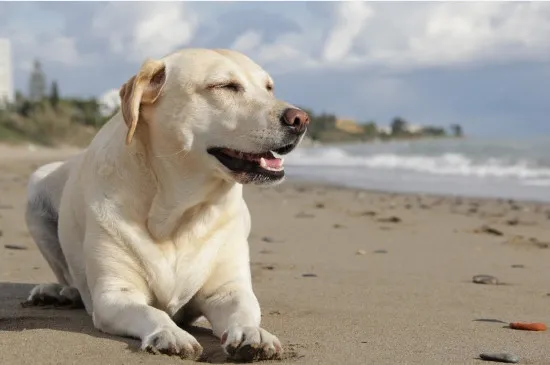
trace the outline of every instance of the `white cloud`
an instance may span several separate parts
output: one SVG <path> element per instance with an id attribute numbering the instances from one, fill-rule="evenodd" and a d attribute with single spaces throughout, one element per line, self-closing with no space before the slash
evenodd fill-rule
<path id="1" fill-rule="evenodd" d="M 365 23 L 372 14 L 372 9 L 364 2 L 342 2 L 338 8 L 338 16 L 337 21 L 324 46 L 323 54 L 323 58 L 330 62 L 342 60 L 352 50 L 353 43 L 360 34 L 364 27 Z"/>
<path id="2" fill-rule="evenodd" d="M 399 4 L 387 3 L 339 2 L 335 4 L 333 22 L 317 19 L 306 19 L 300 13 L 296 20 L 303 28 L 293 34 L 284 34 L 270 43 L 257 44 L 250 52 L 251 56 L 280 72 L 309 68 L 347 68 L 359 65 L 379 66 L 384 68 L 405 70 L 426 67 L 441 67 L 475 63 L 550 60 L 550 3 L 536 2 L 482 2 L 478 3 L 464 2 L 405 3 Z M 321 39 L 314 34 L 325 34 Z"/>
<path id="3" fill-rule="evenodd" d="M 253 31 L 247 31 L 238 37 L 233 43 L 230 48 L 237 50 L 241 52 L 245 53 L 259 46 L 260 46 L 262 39 L 262 35 L 257 32 Z"/>
<path id="4" fill-rule="evenodd" d="M 77 47 L 75 38 L 56 33 L 45 35 L 38 35 L 22 30 L 16 30 L 8 34 L 8 38 L 11 42 L 13 53 L 18 56 L 13 62 L 15 67 L 21 70 L 29 70 L 34 59 L 37 58 L 45 62 L 53 62 L 68 66 L 74 66 L 82 63 L 83 61 Z"/>
<path id="5" fill-rule="evenodd" d="M 187 45 L 193 39 L 198 23 L 197 15 L 183 2 L 141 2 L 130 4 L 123 2 L 112 2 L 104 5 L 96 12 L 92 24 L 92 28 L 96 35 L 106 40 L 111 52 L 133 62 L 140 62 L 147 57 L 161 57 L 171 52 L 178 47 Z"/>

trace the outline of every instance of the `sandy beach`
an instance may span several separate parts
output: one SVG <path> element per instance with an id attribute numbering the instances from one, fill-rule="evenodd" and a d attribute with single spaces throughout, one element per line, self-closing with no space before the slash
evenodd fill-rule
<path id="1" fill-rule="evenodd" d="M 289 181 L 275 188 L 246 187 L 245 194 L 252 216 L 251 261 L 255 291 L 262 306 L 264 327 L 279 337 L 285 349 L 284 364 L 480 364 L 479 354 L 483 352 L 506 352 L 520 356 L 520 364 L 550 364 L 550 332 L 528 332 L 507 328 L 507 323 L 517 321 L 550 323 L 550 205 L 513 201 L 378 193 Z M 0 148 L 0 364 L 176 364 L 189 363 L 177 358 L 139 352 L 137 340 L 105 335 L 94 329 L 91 318 L 82 310 L 62 310 L 51 308 L 22 308 L 20 304 L 34 284 L 54 281 L 53 274 L 28 234 L 23 217 L 27 179 L 32 170 L 43 163 L 66 157 L 76 151 L 71 149 L 36 149 L 4 147 Z M 191 331 L 205 348 L 204 362 L 222 363 L 225 359 L 217 340 L 209 334 L 206 323 L 199 322 Z M 472 277 L 480 274 L 495 275 L 501 285 L 472 283 Z"/>

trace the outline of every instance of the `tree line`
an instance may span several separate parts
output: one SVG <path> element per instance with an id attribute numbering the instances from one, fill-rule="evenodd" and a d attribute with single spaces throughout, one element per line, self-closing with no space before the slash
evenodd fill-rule
<path id="1" fill-rule="evenodd" d="M 353 133 L 348 132 L 338 127 L 338 116 L 326 112 L 318 114 L 307 108 L 302 108 L 310 114 L 310 124 L 308 128 L 308 134 L 311 139 L 322 142 L 340 142 L 382 140 L 450 137 L 459 138 L 464 136 L 463 127 L 458 124 L 452 124 L 447 128 L 429 125 L 417 126 L 416 130 L 412 130 L 410 122 L 401 117 L 395 117 L 386 128 L 379 126 L 376 122 L 372 121 L 354 123 L 358 130 Z"/>
<path id="2" fill-rule="evenodd" d="M 49 83 L 39 60 L 35 60 L 29 77 L 27 94 L 17 91 L 13 102 L 4 104 L 0 111 L 0 141 L 16 142 L 27 141 L 44 145 L 68 144 L 77 145 L 86 145 L 105 122 L 110 119 L 117 110 L 108 115 L 102 114 L 102 107 L 99 101 L 93 97 L 88 98 L 66 97 L 61 95 L 58 83 L 54 79 Z M 419 131 L 412 132 L 407 121 L 399 117 L 394 118 L 390 125 L 389 131 L 383 131 L 375 122 L 357 123 L 358 132 L 350 133 L 337 127 L 337 116 L 329 113 L 317 114 L 307 108 L 302 108 L 309 113 L 311 120 L 308 130 L 308 134 L 311 139 L 323 142 L 369 141 L 375 139 L 385 140 L 399 138 L 440 137 L 452 136 L 460 138 L 463 134 L 461 125 L 451 125 L 449 131 L 441 127 L 431 126 L 425 126 Z"/>

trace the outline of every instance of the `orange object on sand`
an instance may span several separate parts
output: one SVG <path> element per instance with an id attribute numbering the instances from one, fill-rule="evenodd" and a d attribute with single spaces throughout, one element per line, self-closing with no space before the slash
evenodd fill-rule
<path id="1" fill-rule="evenodd" d="M 547 327 L 544 323 L 528 323 L 518 322 L 514 322 L 509 324 L 510 328 L 518 330 L 537 331 L 544 331 L 548 328 Z"/>

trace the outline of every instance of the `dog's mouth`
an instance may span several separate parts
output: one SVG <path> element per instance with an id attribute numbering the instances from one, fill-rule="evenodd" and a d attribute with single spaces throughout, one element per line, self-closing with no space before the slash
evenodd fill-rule
<path id="1" fill-rule="evenodd" d="M 207 149 L 207 152 L 217 158 L 217 160 L 233 173 L 241 176 L 238 180 L 245 182 L 250 182 L 255 181 L 259 182 L 280 180 L 285 176 L 284 167 L 284 159 L 283 155 L 287 154 L 293 150 L 296 144 L 291 144 L 280 148 L 260 153 L 250 153 L 227 148 L 215 147 Z"/>

